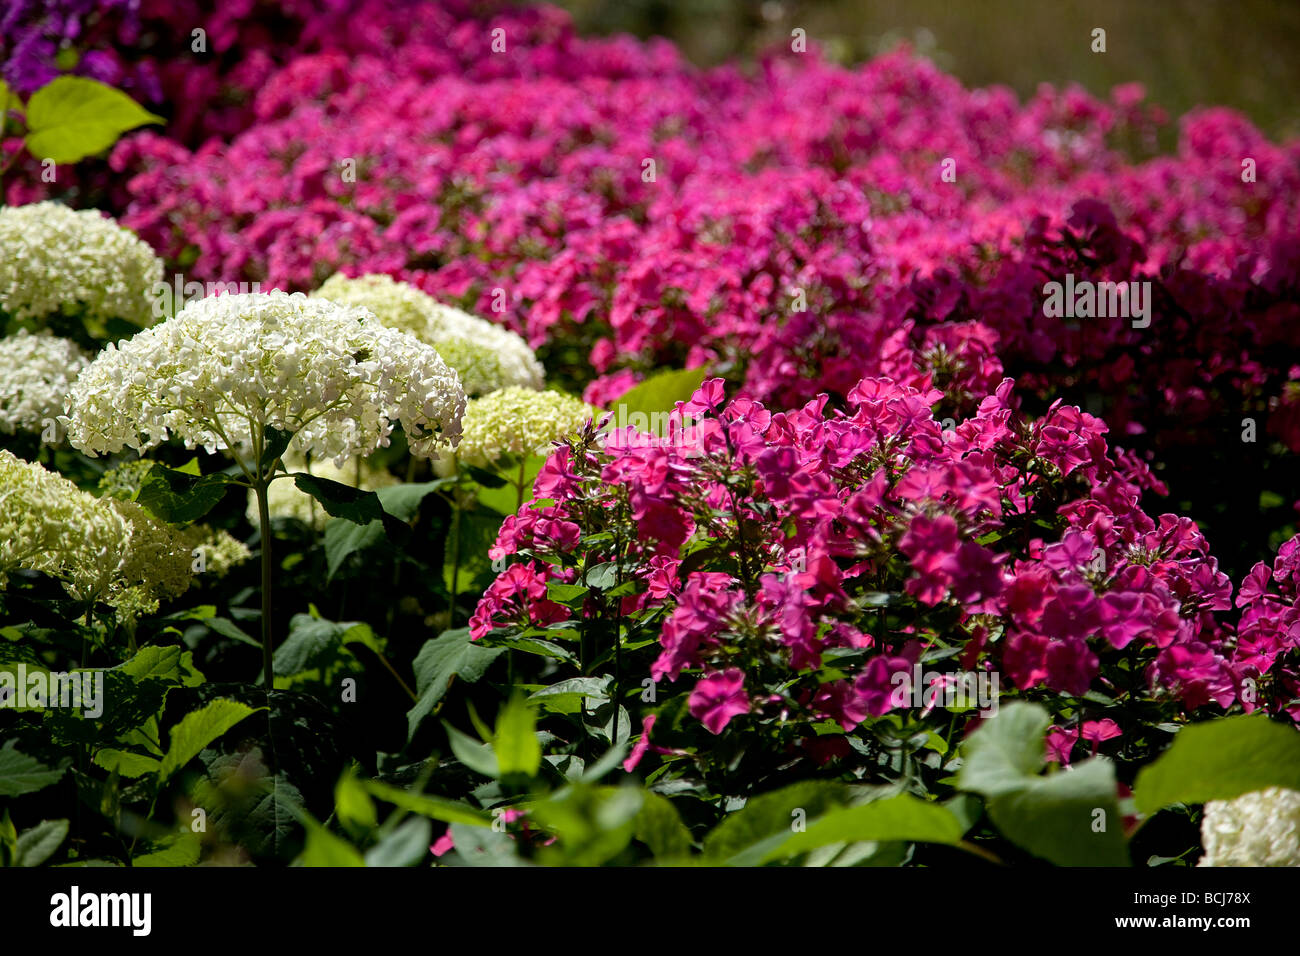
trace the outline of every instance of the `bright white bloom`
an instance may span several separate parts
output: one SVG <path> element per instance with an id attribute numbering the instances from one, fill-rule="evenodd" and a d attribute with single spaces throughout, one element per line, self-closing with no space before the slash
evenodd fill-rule
<path id="1" fill-rule="evenodd" d="M 0 584 L 16 569 L 40 571 L 61 579 L 70 595 L 80 601 L 107 601 L 126 621 L 158 609 L 160 599 L 176 597 L 189 587 L 191 551 L 180 532 L 160 521 L 133 502 L 95 497 L 61 476 L 0 449 Z"/>
<path id="2" fill-rule="evenodd" d="M 28 205 L 0 209 L 0 310 L 19 320 L 44 317 L 60 312 L 101 321 L 119 317 L 143 326 L 152 321 L 150 291 L 163 277 L 163 263 L 146 243 L 97 210 L 75 211 L 60 203 L 47 201 Z"/>
<path id="3" fill-rule="evenodd" d="M 233 450 L 246 463 L 267 426 L 294 433 L 290 452 L 343 461 L 387 445 L 395 422 L 401 421 L 413 454 L 430 457 L 438 445 L 457 441 L 466 398 L 456 376 L 432 348 L 402 332 L 386 328 L 368 311 L 302 295 L 271 292 L 201 298 L 164 322 L 102 352 L 80 376 L 72 389 L 67 425 L 70 444 L 90 455 L 151 448 L 174 435 L 190 447 Z"/>
<path id="4" fill-rule="evenodd" d="M 555 391 L 538 392 L 518 387 L 509 387 L 469 402 L 463 420 L 463 432 L 457 455 L 458 460 L 480 467 L 486 467 L 503 456 L 522 458 L 550 452 L 553 441 L 579 433 L 590 419 L 600 420 L 604 412 L 574 397 Z"/>
<path id="5" fill-rule="evenodd" d="M 300 458 L 287 455 L 283 462 L 287 473 L 305 472 L 312 475 L 369 491 L 399 483 L 398 479 L 386 470 L 372 468 L 361 459 L 353 459 L 338 467 L 330 460 L 312 462 L 310 466 Z M 271 517 L 295 519 L 318 530 L 322 530 L 331 518 L 313 497 L 299 490 L 292 478 L 282 477 L 270 484 L 268 491 L 268 510 Z M 250 491 L 246 513 L 249 521 L 256 527 L 259 523 L 256 496 Z M 360 464 L 361 482 L 357 484 L 358 460 Z"/>
<path id="6" fill-rule="evenodd" d="M 1210 801 L 1205 804 L 1201 828 L 1202 838 L 1206 853 L 1197 866 L 1300 866 L 1300 792 L 1276 787 L 1245 794 L 1232 800 Z"/>
<path id="7" fill-rule="evenodd" d="M 41 432 L 46 420 L 56 418 L 64 413 L 65 405 L 72 383 L 91 359 L 74 342 L 45 333 L 33 335 L 21 328 L 17 334 L 0 340 L 0 431 L 11 435 L 16 431 Z"/>
<path id="8" fill-rule="evenodd" d="M 491 322 L 442 303 L 415 287 L 381 274 L 372 274 L 353 279 L 337 274 L 324 283 L 313 295 L 345 304 L 367 308 L 386 326 L 408 332 L 437 349 L 444 361 L 458 373 L 468 395 L 483 395 L 511 385 L 540 390 L 544 383 L 544 370 L 522 337 Z"/>

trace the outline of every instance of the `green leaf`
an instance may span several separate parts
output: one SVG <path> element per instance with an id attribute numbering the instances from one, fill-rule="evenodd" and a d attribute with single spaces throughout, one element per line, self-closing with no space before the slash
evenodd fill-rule
<path id="1" fill-rule="evenodd" d="M 1140 813 L 1149 814 L 1176 803 L 1200 804 L 1210 800 L 1229 800 L 1244 794 L 1272 787 L 1300 790 L 1300 731 L 1253 714 L 1228 717 L 1186 726 L 1179 732 L 1166 752 L 1139 772 L 1135 782 L 1135 802 Z"/>
<path id="2" fill-rule="evenodd" d="M 454 476 L 423 483 L 407 483 L 381 488 L 376 491 L 382 506 L 387 513 L 403 521 L 409 521 L 414 518 L 422 501 L 429 494 L 443 487 L 454 485 L 457 480 Z"/>
<path id="3" fill-rule="evenodd" d="M 374 521 L 382 522 L 386 530 L 397 539 L 404 539 L 410 532 L 409 526 L 386 512 L 376 492 L 360 490 L 343 483 L 303 473 L 294 473 L 292 477 L 298 489 L 316 499 L 329 516 L 346 519 L 362 526 Z"/>
<path id="4" fill-rule="evenodd" d="M 33 93 L 26 108 L 27 147 L 34 157 L 50 159 L 59 164 L 73 163 L 111 147 L 123 133 L 146 124 L 165 122 L 163 118 L 147 111 L 123 92 L 93 80 L 81 77 L 60 76 Z"/>
<path id="5" fill-rule="evenodd" d="M 460 762 L 473 771 L 494 779 L 499 776 L 498 764 L 496 756 L 491 745 L 477 741 L 445 722 L 444 726 L 454 755 Z"/>
<path id="6" fill-rule="evenodd" d="M 626 392 L 611 404 L 611 410 L 616 412 L 611 424 L 615 427 L 640 424 L 631 420 L 632 416 L 639 413 L 647 416 L 674 410 L 677 402 L 689 400 L 702 383 L 707 372 L 704 367 L 694 369 L 665 371 L 649 377 Z"/>
<path id="7" fill-rule="evenodd" d="M 306 844 L 295 865 L 306 867 L 365 867 L 365 861 L 360 852 L 345 840 L 329 831 L 319 823 L 303 815 L 307 833 Z"/>
<path id="8" fill-rule="evenodd" d="M 803 832 L 794 833 L 764 855 L 763 862 L 794 857 L 811 850 L 837 843 L 905 841 L 955 845 L 961 842 L 964 828 L 955 816 L 943 806 L 925 801 L 910 794 L 904 793 L 856 806 L 833 810 L 822 815 Z"/>
<path id="9" fill-rule="evenodd" d="M 407 867 L 416 865 L 429 856 L 432 837 L 432 826 L 428 819 L 417 817 L 405 821 L 365 853 L 365 864 L 369 867 Z"/>
<path id="10" fill-rule="evenodd" d="M 155 843 L 149 852 L 132 858 L 132 867 L 164 867 L 168 868 L 191 866 L 200 860 L 201 845 L 198 835 L 186 829 Z"/>
<path id="11" fill-rule="evenodd" d="M 542 748 L 536 734 L 536 712 L 520 697 L 514 696 L 498 716 L 495 729 L 494 746 L 500 776 L 504 777 L 513 774 L 531 777 L 537 773 L 542 759 Z"/>
<path id="12" fill-rule="evenodd" d="M 193 666 L 192 652 L 184 650 L 178 645 L 149 645 L 142 648 L 129 660 L 113 668 L 137 680 L 155 679 L 190 687 L 196 687 L 204 683 L 204 676 Z"/>
<path id="13" fill-rule="evenodd" d="M 206 747 L 243 719 L 262 708 L 255 709 L 239 702 L 227 699 L 216 699 L 200 709 L 187 714 L 183 719 L 171 728 L 169 748 L 162 761 L 159 779 L 165 780 L 195 757 Z"/>
<path id="14" fill-rule="evenodd" d="M 383 523 L 375 520 L 364 525 L 342 518 L 333 518 L 326 525 L 323 538 L 327 565 L 327 581 L 332 579 L 349 556 L 354 553 L 375 546 L 386 539 Z"/>
<path id="15" fill-rule="evenodd" d="M 1130 863 L 1117 796 L 1113 764 L 1103 758 L 1093 758 L 1046 777 L 1035 777 L 1021 790 L 1006 792 L 990 799 L 987 806 L 990 819 L 1007 838 L 1035 855 L 1061 866 L 1125 867 Z"/>
<path id="16" fill-rule="evenodd" d="M 491 825 L 491 818 L 488 814 L 462 803 L 440 797 L 416 793 L 373 780 L 365 780 L 362 784 L 372 796 L 408 811 L 448 823 L 477 827 L 487 827 Z"/>
<path id="17" fill-rule="evenodd" d="M 15 749 L 16 740 L 9 740 L 0 751 L 0 797 L 14 797 L 38 791 L 57 782 L 63 775 L 66 769 L 66 765 L 50 768 Z"/>
<path id="18" fill-rule="evenodd" d="M 958 788 L 984 794 L 990 818 L 1006 838 L 1032 853 L 1060 866 L 1129 866 L 1113 764 L 1103 758 L 1095 758 L 1048 776 L 1040 776 L 1044 761 L 1044 736 L 1051 719 L 1041 705 L 1017 702 L 1001 709 L 997 716 L 981 725 L 964 745 L 965 761 L 958 775 Z"/>
<path id="19" fill-rule="evenodd" d="M 338 658 L 348 633 L 355 628 L 367 626 L 356 622 L 334 622 L 304 614 L 298 614 L 291 619 L 289 635 L 273 654 L 273 668 L 277 676 L 291 676 L 305 671 L 326 668 Z"/>
<path id="20" fill-rule="evenodd" d="M 132 778 L 156 774 L 161 770 L 161 762 L 153 757 L 116 749 L 107 748 L 97 751 L 92 759 L 93 763 L 111 773 L 118 773 L 121 777 Z"/>
<path id="21" fill-rule="evenodd" d="M 14 861 L 14 866 L 25 867 L 33 867 L 41 865 L 56 851 L 66 838 L 69 828 L 69 821 L 65 819 L 43 821 L 18 836 Z"/>
<path id="22" fill-rule="evenodd" d="M 22 110 L 22 103 L 20 97 L 10 89 L 3 79 L 0 79 L 0 115 L 6 114 L 10 110 Z"/>
<path id="23" fill-rule="evenodd" d="M 368 792 L 358 779 L 350 765 L 339 779 L 335 789 L 335 814 L 339 822 L 345 829 L 365 831 L 378 826 L 376 810 Z"/>
<path id="24" fill-rule="evenodd" d="M 805 781 L 776 791 L 751 798 L 743 808 L 732 813 L 708 834 L 704 842 L 705 855 L 717 863 L 725 862 L 731 865 L 755 865 L 772 849 L 782 843 L 793 833 L 792 826 L 796 821 L 814 819 L 848 802 L 849 790 L 845 785 L 826 781 Z"/>
<path id="25" fill-rule="evenodd" d="M 965 743 L 966 760 L 959 774 L 959 789 L 993 796 L 1022 789 L 1026 784 L 1026 777 L 1036 776 L 1043 768 L 1045 748 L 1045 734 L 1051 722 L 1046 710 L 1039 705 L 1017 702 L 1001 708 L 995 717 L 983 723 Z"/>
<path id="26" fill-rule="evenodd" d="M 676 809 L 669 799 L 647 790 L 644 794 L 644 801 L 635 821 L 635 838 L 648 846 L 656 859 L 670 859 L 687 855 L 693 843 L 690 833 L 683 824 Z"/>
<path id="27" fill-rule="evenodd" d="M 408 741 L 413 738 L 418 726 L 445 694 L 453 678 L 457 677 L 468 683 L 476 683 L 505 648 L 484 646 L 471 640 L 468 628 L 457 628 L 426 642 L 415 658 L 414 667 L 418 700 L 408 713 Z"/>
<path id="28" fill-rule="evenodd" d="M 275 428 L 267 425 L 264 436 L 264 449 L 259 465 L 261 475 L 270 475 L 275 473 L 273 467 L 282 456 L 293 438 L 293 433 Z"/>
<path id="29" fill-rule="evenodd" d="M 186 524 L 201 518 L 219 504 L 235 479 L 220 472 L 198 478 L 155 462 L 142 480 L 136 501 L 159 518 L 170 523 Z"/>
<path id="30" fill-rule="evenodd" d="M 632 786 L 610 787 L 580 783 L 568 786 L 550 798 L 533 804 L 528 815 L 543 827 L 556 831 L 559 846 L 544 847 L 539 854 L 543 860 L 574 866 L 596 866 L 611 860 L 626 848 L 637 831 L 637 823 L 647 792 Z"/>

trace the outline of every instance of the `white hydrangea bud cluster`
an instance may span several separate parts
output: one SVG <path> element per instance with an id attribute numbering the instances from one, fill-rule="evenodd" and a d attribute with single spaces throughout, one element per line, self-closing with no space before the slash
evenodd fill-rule
<path id="1" fill-rule="evenodd" d="M 16 431 L 41 432 L 44 421 L 62 416 L 72 383 L 83 368 L 89 364 L 89 356 L 72 341 L 46 333 L 32 334 L 21 328 L 16 335 L 0 339 L 0 432 L 13 435 Z"/>
<path id="2" fill-rule="evenodd" d="M 435 350 L 407 334 L 384 327 L 366 310 L 278 291 L 216 296 L 197 300 L 166 321 L 100 353 L 73 385 L 66 424 L 71 445 L 91 455 L 150 448 L 175 435 L 189 447 L 230 450 L 245 462 L 269 427 L 294 433 L 290 452 L 343 461 L 387 445 L 395 423 L 401 421 L 413 454 L 431 457 L 439 446 L 457 442 L 466 399 L 460 383 Z"/>
<path id="3" fill-rule="evenodd" d="M 510 387 L 469 401 L 463 421 L 463 434 L 456 454 L 459 460 L 478 467 L 487 467 L 505 455 L 521 458 L 549 452 L 553 442 L 581 431 L 590 418 L 598 421 L 604 412 L 574 397 L 555 391 L 538 392 L 518 387 Z"/>
<path id="4" fill-rule="evenodd" d="M 308 463 L 301 458 L 290 455 L 283 459 L 284 468 L 291 474 L 304 472 L 314 476 L 370 491 L 400 483 L 388 470 L 372 468 L 361 459 L 353 459 L 340 466 L 329 460 Z M 269 514 L 273 518 L 295 519 L 317 530 L 322 530 L 331 518 L 313 497 L 299 490 L 292 478 L 282 477 L 269 484 L 267 501 Z M 259 526 L 259 519 L 256 496 L 249 492 L 246 514 L 253 527 Z M 358 485 L 358 462 L 361 480 Z"/>
<path id="5" fill-rule="evenodd" d="M 40 571 L 63 580 L 67 592 L 79 601 L 104 601 L 116 608 L 120 617 L 129 620 L 157 610 L 160 599 L 176 597 L 190 586 L 191 550 L 180 534 L 133 502 L 95 497 L 61 476 L 0 449 L 0 586 L 11 572 L 21 569 Z"/>
<path id="6" fill-rule="evenodd" d="M 163 279 L 163 262 L 145 242 L 97 210 L 75 211 L 58 202 L 48 201 L 0 209 L 0 310 L 17 320 L 38 319 L 55 313 L 80 314 L 95 320 L 120 318 L 145 326 L 151 321 L 150 290 Z"/>
<path id="7" fill-rule="evenodd" d="M 224 530 L 214 529 L 206 525 L 194 525 L 180 532 L 180 538 L 190 555 L 194 555 L 195 550 L 202 549 L 204 564 L 204 573 L 220 578 L 224 577 L 230 570 L 251 558 L 251 553 L 247 546 Z"/>
<path id="8" fill-rule="evenodd" d="M 1300 867 L 1300 791 L 1274 787 L 1224 801 L 1209 801 L 1205 804 L 1201 828 L 1202 840 L 1206 853 L 1197 866 Z"/>
<path id="9" fill-rule="evenodd" d="M 444 304 L 411 285 L 381 274 L 370 274 L 353 279 L 337 274 L 324 283 L 313 295 L 344 304 L 368 308 L 387 326 L 407 332 L 435 347 L 450 367 L 457 371 L 468 395 L 484 395 L 512 385 L 541 390 L 545 380 L 542 367 L 522 337 L 489 321 Z"/>

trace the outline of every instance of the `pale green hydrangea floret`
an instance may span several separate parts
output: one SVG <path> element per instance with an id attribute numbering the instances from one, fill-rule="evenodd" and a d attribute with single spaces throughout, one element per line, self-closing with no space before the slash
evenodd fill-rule
<path id="1" fill-rule="evenodd" d="M 444 304 L 415 287 L 378 273 L 351 279 L 337 273 L 312 294 L 332 301 L 369 309 L 387 326 L 407 332 L 436 348 L 448 365 L 457 371 L 468 395 L 484 395 L 511 385 L 540 390 L 544 384 L 544 372 L 532 351 L 522 337 L 489 321 Z"/>
<path id="2" fill-rule="evenodd" d="M 57 313 L 80 314 L 97 321 L 120 318 L 143 326 L 152 321 L 151 290 L 163 277 L 163 262 L 144 241 L 95 209 L 76 211 L 51 200 L 23 206 L 0 208 L 0 310 L 17 320 L 38 319 Z"/>
<path id="3" fill-rule="evenodd" d="M 222 578 L 232 569 L 250 559 L 251 553 L 247 546 L 224 530 L 214 529 L 206 525 L 194 525 L 181 532 L 181 541 L 192 557 L 197 549 L 202 551 L 203 563 L 203 573 L 212 575 L 217 578 Z"/>
<path id="4" fill-rule="evenodd" d="M 358 459 L 347 461 L 341 467 L 329 460 L 311 462 L 309 466 L 302 458 L 291 455 L 282 460 L 287 473 L 304 473 L 370 491 L 400 483 L 388 470 L 372 468 L 362 460 L 360 464 L 361 482 L 357 483 Z M 313 497 L 301 491 L 290 477 L 281 477 L 268 486 L 268 511 L 271 518 L 295 519 L 317 530 L 322 530 L 331 518 Z M 256 496 L 249 492 L 246 513 L 249 521 L 256 527 L 259 523 Z"/>
<path id="5" fill-rule="evenodd" d="M 1197 866 L 1300 867 L 1300 791 L 1274 787 L 1222 801 L 1207 801 L 1200 830 L 1206 853 Z"/>
<path id="6" fill-rule="evenodd" d="M 180 596 L 190 584 L 191 551 L 179 531 L 160 521 L 133 502 L 96 497 L 57 474 L 0 450 L 0 585 L 18 569 L 40 571 L 62 580 L 68 593 L 78 601 L 106 601 L 127 621 L 157 610 L 160 600 Z"/>
<path id="7" fill-rule="evenodd" d="M 576 398 L 556 391 L 538 392 L 518 387 L 511 387 L 469 401 L 463 421 L 463 434 L 457 453 L 458 460 L 480 467 L 487 467 L 504 456 L 519 458 L 548 453 L 555 441 L 578 434 L 590 419 L 599 420 L 604 412 Z"/>
<path id="8" fill-rule="evenodd" d="M 0 340 L 0 432 L 13 435 L 16 431 L 41 432 L 47 422 L 63 414 L 72 383 L 91 359 L 73 341 L 46 333 L 32 334 L 21 328 L 17 334 Z"/>
<path id="9" fill-rule="evenodd" d="M 130 447 L 140 452 L 175 436 L 189 447 L 231 451 L 247 462 L 269 427 L 295 434 L 288 451 L 341 462 L 388 445 L 395 422 L 401 422 L 413 455 L 429 457 L 442 445 L 456 445 L 466 398 L 456 375 L 431 347 L 402 332 L 386 328 L 367 310 L 280 291 L 218 296 L 198 300 L 168 320 L 116 346 L 110 344 L 80 376 L 73 387 L 66 424 L 71 445 L 93 456 Z"/>

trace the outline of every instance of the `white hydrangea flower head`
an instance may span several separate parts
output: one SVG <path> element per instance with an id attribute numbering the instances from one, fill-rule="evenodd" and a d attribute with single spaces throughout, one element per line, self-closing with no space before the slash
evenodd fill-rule
<path id="1" fill-rule="evenodd" d="M 1300 791 L 1274 787 L 1224 801 L 1209 801 L 1205 804 L 1201 828 L 1202 840 L 1206 853 L 1197 866 L 1300 867 Z"/>
<path id="2" fill-rule="evenodd" d="M 130 528 L 126 519 L 105 502 L 81 490 L 70 481 L 36 463 L 25 462 L 6 450 L 0 450 L 0 585 L 11 572 L 21 569 L 40 571 L 64 580 L 70 592 L 81 600 L 105 593 L 120 569 Z"/>
<path id="3" fill-rule="evenodd" d="M 321 299 L 278 291 L 214 296 L 196 301 L 168 320 L 100 353 L 73 385 L 66 424 L 70 444 L 92 456 L 129 447 L 141 452 L 176 435 L 188 447 L 232 451 L 243 463 L 269 427 L 294 433 L 289 452 L 341 462 L 388 445 L 395 422 L 402 423 L 413 455 L 430 457 L 439 446 L 457 443 L 466 398 L 457 377 L 433 348 L 402 332 L 384 327 L 369 311 Z"/>
<path id="4" fill-rule="evenodd" d="M 21 206 L 0 208 L 0 310 L 17 320 L 38 319 L 57 313 L 80 314 L 95 320 L 124 319 L 142 326 L 152 322 L 151 289 L 162 281 L 164 265 L 151 248 L 137 236 L 97 210 L 75 211 L 53 200 Z"/>
<path id="5" fill-rule="evenodd" d="M 0 339 L 0 433 L 13 434 L 17 431 L 42 432 L 46 420 L 56 419 L 63 414 L 72 383 L 90 361 L 89 357 L 75 342 L 46 333 L 31 334 L 25 329 L 19 329 L 16 335 Z"/>
<path id="6" fill-rule="evenodd" d="M 384 325 L 407 332 L 436 348 L 448 365 L 458 373 L 468 395 L 484 395 L 512 385 L 538 390 L 543 387 L 545 379 L 542 367 L 522 336 L 489 321 L 442 303 L 416 287 L 381 274 L 369 274 L 353 279 L 337 274 L 324 283 L 313 295 L 344 304 L 368 308 Z"/>
<path id="7" fill-rule="evenodd" d="M 129 621 L 158 609 L 160 600 L 177 597 L 188 588 L 191 578 L 191 551 L 179 531 L 152 516 L 136 503 L 91 495 L 61 476 L 0 449 L 0 584 L 16 569 L 41 571 L 62 580 L 68 593 L 79 601 L 104 601 L 116 609 L 120 618 Z"/>
<path id="8" fill-rule="evenodd" d="M 579 433 L 590 419 L 599 420 L 605 413 L 575 397 L 556 391 L 534 391 L 520 387 L 509 387 L 469 401 L 463 421 L 463 434 L 456 455 L 460 461 L 479 467 L 487 467 L 505 455 L 521 458 L 549 452 L 553 442 Z"/>
<path id="9" fill-rule="evenodd" d="M 200 524 L 192 526 L 181 533 L 181 540 L 192 557 L 195 550 L 202 549 L 205 574 L 210 574 L 217 578 L 222 578 L 232 569 L 250 559 L 251 553 L 247 546 L 224 530 L 214 529 L 209 526 Z"/>
<path id="10" fill-rule="evenodd" d="M 306 462 L 303 458 L 288 454 L 282 461 L 288 473 L 305 472 L 314 476 L 370 491 L 400 483 L 388 470 L 372 468 L 361 459 L 353 459 L 339 466 L 330 460 Z M 317 530 L 322 530 L 331 518 L 313 497 L 300 490 L 291 478 L 281 477 L 270 484 L 267 495 L 268 513 L 273 518 L 295 519 Z M 260 524 L 255 494 L 249 492 L 246 517 L 255 528 Z M 360 463 L 360 485 L 356 480 Z"/>

